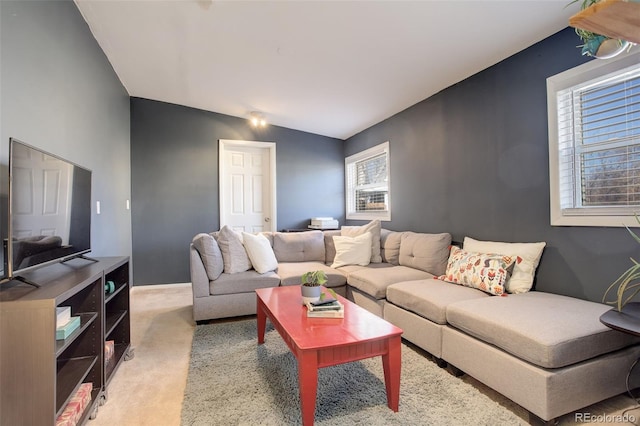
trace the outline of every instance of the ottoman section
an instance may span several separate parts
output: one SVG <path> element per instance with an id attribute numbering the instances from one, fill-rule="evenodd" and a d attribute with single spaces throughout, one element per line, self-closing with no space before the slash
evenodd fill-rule
<path id="1" fill-rule="evenodd" d="M 388 287 L 386 297 L 388 302 L 428 319 L 438 324 L 446 325 L 446 309 L 450 304 L 464 300 L 488 298 L 488 294 L 475 289 L 454 284 L 435 279 L 423 279 L 425 280 L 406 281 L 393 284 Z"/>
<path id="2" fill-rule="evenodd" d="M 386 297 L 387 287 L 398 282 L 425 279 L 433 279 L 433 275 L 424 271 L 404 266 L 396 266 L 384 263 L 375 265 L 385 265 L 376 267 L 372 264 L 364 268 L 349 273 L 347 282 L 351 286 L 374 299 L 383 299 Z"/>
<path id="3" fill-rule="evenodd" d="M 434 279 L 425 279 L 391 284 L 387 289 L 387 303 L 384 307 L 384 318 L 388 321 L 404 330 L 403 338 L 425 350 L 437 358 L 442 358 L 442 337 L 443 329 L 446 325 L 446 312 L 447 306 L 456 301 L 478 298 L 489 298 L 489 294 L 470 288 L 448 283 Z M 438 365 L 444 366 L 444 361 L 437 360 Z"/>
<path id="4" fill-rule="evenodd" d="M 551 369 L 567 366 L 638 343 L 640 339 L 609 328 L 600 323 L 599 316 L 612 308 L 607 305 L 554 294 L 539 292 L 530 292 L 521 294 L 511 294 L 505 297 L 494 296 L 487 298 L 463 301 L 451 304 L 447 309 L 446 316 L 449 325 L 467 334 L 501 349 L 532 364 Z"/>
<path id="5" fill-rule="evenodd" d="M 301 285 L 301 276 L 306 272 L 320 270 L 324 271 L 326 273 L 328 281 L 324 286 L 328 288 L 333 288 L 343 286 L 346 284 L 346 276 L 341 272 L 322 263 L 316 262 L 282 262 L 284 263 L 279 263 L 277 272 L 281 279 L 281 286 Z"/>

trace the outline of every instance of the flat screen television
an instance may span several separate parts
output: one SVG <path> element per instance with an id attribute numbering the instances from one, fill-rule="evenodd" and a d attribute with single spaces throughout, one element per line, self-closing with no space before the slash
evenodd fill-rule
<path id="1" fill-rule="evenodd" d="M 7 238 L 4 242 L 4 256 L 5 280 L 20 280 L 38 286 L 37 283 L 30 282 L 19 274 L 57 262 L 64 262 L 83 255 L 91 251 L 91 199 L 92 171 L 11 137 L 9 145 L 9 168 L 8 217 Z"/>

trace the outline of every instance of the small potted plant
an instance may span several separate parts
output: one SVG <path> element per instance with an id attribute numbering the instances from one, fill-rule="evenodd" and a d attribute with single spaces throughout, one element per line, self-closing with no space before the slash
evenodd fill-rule
<path id="1" fill-rule="evenodd" d="M 327 277 L 325 272 L 321 270 L 305 272 L 301 278 L 301 290 L 303 301 L 303 303 L 319 301 L 321 297 L 321 286 L 327 282 Z"/>

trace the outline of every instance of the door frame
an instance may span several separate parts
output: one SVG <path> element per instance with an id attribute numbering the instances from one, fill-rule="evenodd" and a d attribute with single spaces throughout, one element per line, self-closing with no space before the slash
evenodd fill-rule
<path id="1" fill-rule="evenodd" d="M 227 166 L 225 160 L 227 151 L 231 151 L 233 147 L 248 147 L 265 149 L 269 149 L 270 184 L 269 186 L 270 194 L 270 204 L 271 208 L 269 214 L 271 223 L 272 231 L 277 231 L 277 220 L 276 167 L 276 142 L 268 142 L 219 139 L 219 146 L 219 208 L 220 229 L 226 222 L 226 211 L 225 207 L 226 193 L 226 172 Z"/>

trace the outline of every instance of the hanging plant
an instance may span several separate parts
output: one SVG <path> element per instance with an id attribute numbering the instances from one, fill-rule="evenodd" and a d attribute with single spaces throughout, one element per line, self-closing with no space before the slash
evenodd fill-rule
<path id="1" fill-rule="evenodd" d="M 615 39 L 592 32 L 584 29 L 576 28 L 575 31 L 584 44 L 577 46 L 582 49 L 582 55 L 591 56 L 600 59 L 607 59 L 615 56 L 630 48 L 632 44 L 625 40 Z M 581 9 L 583 10 L 602 0 L 573 0 L 570 4 L 581 2 Z"/>

